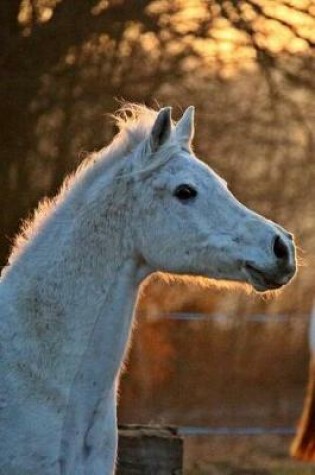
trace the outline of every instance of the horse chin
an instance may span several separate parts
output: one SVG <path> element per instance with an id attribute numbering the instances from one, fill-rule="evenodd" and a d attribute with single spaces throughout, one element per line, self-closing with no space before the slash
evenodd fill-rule
<path id="1" fill-rule="evenodd" d="M 259 293 L 272 292 L 276 291 L 280 289 L 285 285 L 283 282 L 279 282 L 272 280 L 268 278 L 261 272 L 253 268 L 244 268 L 247 283 L 251 285 L 254 290 Z"/>
<path id="2" fill-rule="evenodd" d="M 251 285 L 256 292 L 259 293 L 267 293 L 274 292 L 282 288 L 284 286 L 282 285 L 268 285 L 266 286 L 256 282 L 255 283 L 251 282 Z"/>

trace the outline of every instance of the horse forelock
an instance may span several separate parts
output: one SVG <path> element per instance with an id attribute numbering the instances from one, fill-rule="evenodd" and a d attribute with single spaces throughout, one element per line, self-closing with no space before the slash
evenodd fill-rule
<path id="1" fill-rule="evenodd" d="M 119 145 L 125 147 L 125 151 L 129 152 L 133 152 L 138 145 L 145 142 L 149 138 L 154 124 L 158 115 L 159 111 L 140 104 L 130 103 L 126 102 L 122 106 L 112 117 L 119 131 L 113 142 L 114 144 L 117 141 Z M 144 177 L 149 175 L 169 160 L 181 147 L 177 139 L 176 134 L 171 134 L 170 138 L 159 150 L 154 152 L 155 156 L 153 160 L 138 160 L 132 174 L 134 176 Z M 146 156 L 151 154 L 148 148 L 144 148 L 139 152 Z M 172 129 L 175 129 L 175 124 L 172 120 Z M 127 174 L 126 176 L 131 176 Z"/>
<path id="2" fill-rule="evenodd" d="M 158 113 L 157 111 L 140 104 L 130 103 L 126 102 L 119 108 L 115 114 L 111 115 L 120 133 L 128 132 L 135 143 L 138 143 L 146 138 L 151 130 Z"/>

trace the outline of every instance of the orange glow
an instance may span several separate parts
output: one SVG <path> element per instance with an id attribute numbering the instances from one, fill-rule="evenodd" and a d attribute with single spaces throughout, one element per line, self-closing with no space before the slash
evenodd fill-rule
<path id="1" fill-rule="evenodd" d="M 215 70 L 223 75 L 230 75 L 242 69 L 251 69 L 255 66 L 257 51 L 253 45 L 253 41 L 257 47 L 275 54 L 301 54 L 310 51 L 310 43 L 315 42 L 315 0 L 257 0 L 234 2 L 227 0 L 221 3 L 211 0 L 156 0 L 148 5 L 146 12 L 156 20 L 160 28 L 159 33 L 142 30 L 142 25 L 132 22 L 126 25 L 124 36 L 119 48 L 122 58 L 128 56 L 136 42 L 140 43 L 144 51 L 148 52 L 153 61 L 161 57 L 161 40 L 166 53 L 172 57 L 186 52 L 183 62 L 185 70 L 205 67 L 209 70 Z M 23 35 L 31 34 L 33 24 L 49 22 L 53 16 L 56 5 L 63 0 L 22 0 L 18 20 L 24 28 Z M 101 15 L 110 5 L 110 0 L 99 0 L 90 12 L 93 16 Z M 186 51 L 191 51 L 191 58 Z"/>

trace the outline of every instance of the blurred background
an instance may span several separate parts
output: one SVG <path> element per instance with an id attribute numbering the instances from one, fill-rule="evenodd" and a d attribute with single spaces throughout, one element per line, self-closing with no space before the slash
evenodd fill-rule
<path id="1" fill-rule="evenodd" d="M 148 283 L 138 308 L 138 321 L 126 370 L 122 377 L 119 416 L 121 422 L 177 424 L 187 435 L 186 465 L 189 473 L 256 473 L 253 467 L 264 467 L 265 473 L 315 473 L 315 469 L 297 466 L 287 458 L 287 448 L 302 407 L 308 368 L 307 324 L 314 296 L 315 252 L 315 168 L 314 153 L 315 107 L 315 0 L 11 0 L 0 2 L 0 114 L 1 157 L 0 166 L 0 263 L 5 265 L 13 239 L 21 223 L 43 196 L 52 196 L 57 192 L 66 174 L 75 169 L 85 156 L 109 142 L 117 130 L 107 115 L 119 107 L 119 100 L 137 101 L 153 107 L 172 105 L 176 119 L 189 104 L 197 106 L 195 153 L 226 179 L 232 192 L 247 205 L 295 233 L 300 255 L 300 272 L 294 282 L 275 299 L 210 288 L 200 289 L 192 282 L 179 281 L 167 286 L 157 275 Z M 254 451 L 249 434 L 259 434 Z"/>

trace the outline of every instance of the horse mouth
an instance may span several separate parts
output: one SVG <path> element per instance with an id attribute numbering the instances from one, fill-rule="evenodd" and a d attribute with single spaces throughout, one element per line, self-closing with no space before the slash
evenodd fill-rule
<path id="1" fill-rule="evenodd" d="M 288 277 L 284 279 L 283 276 L 278 280 L 273 276 L 269 275 L 265 272 L 248 263 L 245 263 L 244 269 L 248 278 L 249 282 L 254 288 L 257 292 L 264 292 L 270 290 L 275 290 L 280 288 L 286 284 L 291 279 Z"/>

